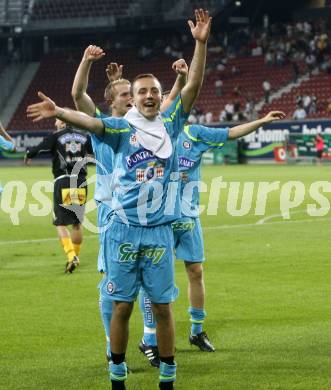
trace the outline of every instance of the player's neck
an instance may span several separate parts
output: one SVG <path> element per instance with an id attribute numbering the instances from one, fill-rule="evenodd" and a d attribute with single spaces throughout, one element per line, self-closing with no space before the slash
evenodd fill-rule
<path id="1" fill-rule="evenodd" d="M 124 117 L 124 115 L 120 113 L 113 109 L 112 112 L 112 117 L 120 118 Z"/>

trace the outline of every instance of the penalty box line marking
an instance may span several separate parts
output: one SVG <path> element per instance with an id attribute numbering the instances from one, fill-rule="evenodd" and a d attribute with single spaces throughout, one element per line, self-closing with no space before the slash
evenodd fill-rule
<path id="1" fill-rule="evenodd" d="M 268 226 L 272 225 L 285 224 L 294 223 L 315 222 L 319 222 L 330 221 L 331 218 L 319 218 L 315 217 L 317 218 L 312 218 L 293 221 L 278 221 L 266 223 L 259 223 L 261 224 L 255 223 L 240 224 L 228 225 L 220 225 L 207 227 L 203 227 L 203 230 L 212 231 L 210 230 L 233 229 L 238 228 L 255 227 Z M 44 242 L 58 241 L 60 239 L 57 237 L 50 238 L 35 239 L 27 240 L 18 240 L 0 241 L 0 245 L 22 244 L 26 244 Z M 89 235 L 83 237 L 85 238 L 98 238 L 98 234 L 93 235 Z"/>

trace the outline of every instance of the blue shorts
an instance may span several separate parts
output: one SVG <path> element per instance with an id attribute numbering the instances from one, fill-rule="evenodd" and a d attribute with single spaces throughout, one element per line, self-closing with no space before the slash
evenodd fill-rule
<path id="1" fill-rule="evenodd" d="M 183 260 L 187 262 L 195 262 L 199 263 L 205 261 L 204 252 L 203 238 L 201 224 L 199 218 L 195 218 L 183 217 L 172 224 L 173 231 L 175 244 L 175 255 L 178 260 Z"/>
<path id="2" fill-rule="evenodd" d="M 127 225 L 116 221 L 112 221 L 109 229 L 104 233 L 102 246 L 107 272 L 107 280 L 105 284 L 102 288 L 102 294 L 107 294 L 112 300 L 119 301 L 133 302 L 136 298 L 139 292 L 140 287 L 143 287 L 153 303 L 171 303 L 174 299 L 174 294 L 176 290 L 174 282 L 174 260 L 173 255 L 174 239 L 171 224 L 166 224 L 154 227 L 137 226 Z"/>

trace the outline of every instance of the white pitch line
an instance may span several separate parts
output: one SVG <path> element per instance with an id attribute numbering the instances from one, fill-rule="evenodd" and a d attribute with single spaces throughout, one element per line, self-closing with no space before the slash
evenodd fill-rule
<path id="1" fill-rule="evenodd" d="M 275 214 L 268 216 L 261 219 L 256 222 L 256 225 L 260 225 L 263 224 L 268 221 L 274 218 L 280 217 L 284 216 L 281 214 Z M 307 209 L 303 209 L 301 210 L 297 210 L 293 211 L 292 210 L 290 214 L 297 214 L 306 213 L 307 211 Z M 329 210 L 329 208 L 323 208 L 320 210 Z"/>
<path id="2" fill-rule="evenodd" d="M 55 241 L 59 241 L 59 238 L 57 237 L 54 237 L 50 238 L 33 239 L 29 240 L 14 240 L 4 241 L 0 241 L 0 245 L 20 244 L 26 244 L 44 242 Z M 98 237 L 97 233 L 96 235 L 92 235 L 84 236 L 84 238 L 91 238 Z"/>
<path id="3" fill-rule="evenodd" d="M 224 225 L 220 225 L 208 227 L 203 227 L 203 230 L 214 230 L 229 229 L 236 228 L 255 227 L 268 226 L 272 225 L 283 224 L 295 223 L 312 222 L 317 222 L 330 221 L 331 219 L 331 218 L 308 218 L 310 219 L 305 219 L 293 221 L 288 220 L 271 222 L 266 224 L 262 224 L 252 223 L 244 224 Z"/>
<path id="4" fill-rule="evenodd" d="M 256 225 L 260 225 L 263 224 L 268 221 L 274 218 L 281 217 L 282 217 L 282 214 L 275 214 L 268 216 L 261 219 L 256 222 Z M 306 212 L 306 210 L 294 210 L 296 211 L 292 211 L 291 214 L 296 214 Z"/>
<path id="5" fill-rule="evenodd" d="M 203 227 L 203 230 L 214 230 L 242 228 L 250 227 L 267 226 L 281 224 L 297 223 L 310 222 L 319 222 L 330 221 L 331 218 L 310 218 L 308 219 L 297 220 L 295 221 L 287 220 L 271 222 L 266 224 L 249 223 L 245 224 L 224 225 L 220 225 L 205 227 Z M 20 240 L 0 241 L 0 245 L 22 244 L 26 244 L 42 242 L 56 241 L 60 240 L 56 237 L 51 238 L 36 239 L 28 240 Z M 84 236 L 84 238 L 96 238 L 99 236 L 96 234 L 92 235 Z"/>

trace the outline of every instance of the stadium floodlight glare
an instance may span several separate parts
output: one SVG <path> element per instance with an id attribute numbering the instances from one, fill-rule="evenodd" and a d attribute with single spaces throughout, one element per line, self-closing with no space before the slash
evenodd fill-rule
<path id="1" fill-rule="evenodd" d="M 240 0 L 236 1 L 235 0 L 235 5 L 238 7 L 240 7 L 242 3 L 241 2 Z"/>

